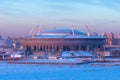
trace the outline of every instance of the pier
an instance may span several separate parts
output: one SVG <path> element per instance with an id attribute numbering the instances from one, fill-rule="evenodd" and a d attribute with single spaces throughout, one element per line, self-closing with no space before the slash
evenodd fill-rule
<path id="1" fill-rule="evenodd" d="M 16 61 L 7 61 L 7 63 L 12 64 L 43 64 L 56 65 L 77 65 L 90 63 L 90 61 L 86 61 L 76 60 L 71 60 L 67 59 L 63 60 L 50 60 L 44 59 L 46 60 L 30 60 Z"/>
<path id="2" fill-rule="evenodd" d="M 37 60 L 33 59 L 29 59 L 31 60 L 25 59 L 27 60 L 8 60 L 7 63 L 10 64 L 35 64 L 48 65 L 79 65 L 93 63 L 116 63 L 120 62 L 120 59 L 97 59 L 89 60 L 75 59 L 65 59 L 61 60 L 59 59 L 55 60 L 43 59 L 35 59 Z"/>

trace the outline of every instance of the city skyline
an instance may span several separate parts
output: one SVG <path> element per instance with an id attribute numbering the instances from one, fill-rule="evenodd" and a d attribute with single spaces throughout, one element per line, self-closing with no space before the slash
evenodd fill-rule
<path id="1" fill-rule="evenodd" d="M 116 35 L 116 33 L 118 34 L 119 33 L 119 29 L 120 23 L 119 24 L 120 19 L 120 15 L 119 17 L 120 11 L 120 1 L 108 0 L 34 0 L 0 0 L 1 1 L 0 6 L 0 19 L 1 17 L 0 24 L 0 34 L 6 36 L 17 36 L 22 35 L 27 33 L 31 30 L 33 26 L 37 26 L 39 23 L 39 26 L 46 28 L 53 27 L 67 27 L 67 26 L 71 27 L 73 25 L 71 24 L 82 26 L 87 25 L 91 27 L 94 27 L 96 32 L 100 33 L 103 32 L 109 32 L 113 31 Z"/>

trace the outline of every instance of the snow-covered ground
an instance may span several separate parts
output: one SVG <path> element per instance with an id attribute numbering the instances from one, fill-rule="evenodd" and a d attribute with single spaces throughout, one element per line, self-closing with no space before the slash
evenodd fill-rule
<path id="1" fill-rule="evenodd" d="M 35 65 L 27 64 L 29 65 L 21 64 L 7 64 L 6 62 L 2 62 L 1 60 L 0 65 L 0 80 L 120 80 L 120 66 L 108 66 L 100 65 L 105 63 L 100 63 L 100 64 L 99 66 L 98 63 L 94 63 L 81 65 L 73 65 L 75 66 L 71 65 Z"/>
<path id="2" fill-rule="evenodd" d="M 77 52 L 73 51 L 65 51 L 63 52 L 62 53 L 62 57 L 66 57 L 77 56 L 94 56 L 91 52 L 85 51 L 75 51 Z"/>

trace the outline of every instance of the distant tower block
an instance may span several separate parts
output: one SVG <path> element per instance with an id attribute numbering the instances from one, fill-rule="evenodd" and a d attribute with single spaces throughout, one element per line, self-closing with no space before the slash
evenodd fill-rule
<path id="1" fill-rule="evenodd" d="M 108 45 L 113 45 L 114 36 L 113 32 L 109 32 L 108 35 Z"/>
<path id="2" fill-rule="evenodd" d="M 120 39 L 120 32 L 117 36 L 118 39 Z"/>

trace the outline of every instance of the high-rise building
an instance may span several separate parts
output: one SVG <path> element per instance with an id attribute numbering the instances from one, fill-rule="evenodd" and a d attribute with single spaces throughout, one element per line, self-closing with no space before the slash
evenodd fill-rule
<path id="1" fill-rule="evenodd" d="M 120 32 L 117 36 L 118 39 L 120 39 Z"/>
<path id="2" fill-rule="evenodd" d="M 109 45 L 113 45 L 114 40 L 114 36 L 113 32 L 109 32 L 107 36 L 108 38 L 108 42 L 107 40 L 108 44 Z"/>

